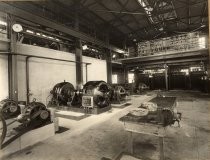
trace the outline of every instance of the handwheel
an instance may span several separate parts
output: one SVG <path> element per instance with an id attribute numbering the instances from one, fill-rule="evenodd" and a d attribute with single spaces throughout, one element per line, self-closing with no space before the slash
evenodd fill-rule
<path id="1" fill-rule="evenodd" d="M 20 107 L 19 107 L 17 102 L 14 101 L 9 99 L 4 99 L 6 100 L 2 100 L 0 103 L 0 106 L 2 114 L 5 118 L 9 118 L 13 116 L 16 116 L 20 114 Z"/>
<path id="2" fill-rule="evenodd" d="M 5 122 L 4 118 L 0 112 L 0 149 L 2 145 L 2 143 L 3 143 L 6 136 L 7 129 L 6 124 L 6 120 Z"/>

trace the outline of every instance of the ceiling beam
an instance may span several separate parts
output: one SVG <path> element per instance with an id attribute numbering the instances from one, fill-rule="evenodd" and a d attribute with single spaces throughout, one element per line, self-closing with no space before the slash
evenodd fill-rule
<path id="1" fill-rule="evenodd" d="M 86 6 L 82 5 L 79 7 L 83 7 L 81 9 L 83 12 L 80 14 L 86 17 L 84 13 L 83 15 L 84 11 L 87 12 L 88 12 L 98 19 L 104 23 L 104 25 L 109 26 L 121 35 L 126 36 L 124 33 L 114 26 L 106 21 L 106 20 L 101 17 L 94 12 L 92 11 L 88 8 L 89 6 L 90 5 Z M 88 21 L 92 22 L 92 18 L 91 20 Z M 95 4 L 97 3 L 96 1 Z"/>
<path id="2" fill-rule="evenodd" d="M 50 27 L 56 30 L 64 33 L 71 36 L 82 39 L 83 40 L 98 45 L 102 47 L 107 48 L 116 52 L 123 51 L 123 50 L 111 45 L 108 45 L 104 42 L 96 39 L 88 35 L 67 27 L 63 25 L 48 19 L 35 15 L 31 13 L 18 8 L 8 4 L 4 2 L 0 2 L 0 11 L 7 13 L 29 21 L 34 23 L 49 27 Z"/>
<path id="3" fill-rule="evenodd" d="M 134 31 L 131 27 L 126 24 L 123 20 L 119 18 L 119 16 L 114 15 L 116 14 L 111 13 L 113 17 L 118 18 L 119 21 L 126 27 L 131 31 Z M 108 11 L 109 11 L 109 7 L 108 9 L 101 1 L 98 0 L 94 0 L 105 9 Z"/>
<path id="4" fill-rule="evenodd" d="M 117 2 L 122 8 L 124 10 L 127 12 L 128 12 L 130 11 L 126 9 L 126 6 L 129 1 L 130 0 L 127 0 L 125 4 L 122 4 L 121 1 L 117 0 L 116 0 Z M 138 22 L 133 14 L 131 15 L 130 15 L 137 25 L 137 26 L 141 26 L 141 23 L 140 25 L 139 20 Z M 140 32 L 136 33 L 137 34 L 140 34 L 138 33 Z M 139 36 L 140 35 L 138 35 L 138 36 Z"/>
<path id="5" fill-rule="evenodd" d="M 187 25 L 189 23 L 186 23 L 180 20 L 188 19 L 188 15 L 187 17 L 178 18 L 173 20 L 165 20 L 165 22 L 179 22 L 183 23 Z M 143 27 L 134 31 L 135 32 L 131 32 L 131 34 L 141 31 L 143 31 L 145 28 L 148 29 L 151 27 L 149 26 L 145 26 L 147 27 Z M 204 17 L 203 17 L 200 15 L 196 16 L 191 16 L 191 18 L 203 18 L 208 17 L 204 15 Z"/>

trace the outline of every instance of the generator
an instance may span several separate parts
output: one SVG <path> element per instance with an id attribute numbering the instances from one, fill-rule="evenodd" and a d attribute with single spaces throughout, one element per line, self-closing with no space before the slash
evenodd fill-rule
<path id="1" fill-rule="evenodd" d="M 112 86 L 111 98 L 111 102 L 114 104 L 120 104 L 125 102 L 126 101 L 126 97 L 128 94 L 124 87 L 119 85 L 115 85 L 117 86 Z"/>
<path id="2" fill-rule="evenodd" d="M 51 90 L 52 98 L 50 102 L 51 105 L 55 105 L 59 106 L 63 105 L 68 106 L 72 106 L 76 105 L 81 104 L 81 93 L 80 91 L 76 91 L 74 87 L 71 83 L 67 82 L 64 81 L 64 82 L 59 83 L 54 86 L 52 92 Z"/>
<path id="3" fill-rule="evenodd" d="M 88 81 L 83 87 L 82 105 L 83 107 L 88 108 L 104 108 L 110 106 L 111 90 L 111 86 L 106 83 L 107 82 L 101 81 Z"/>

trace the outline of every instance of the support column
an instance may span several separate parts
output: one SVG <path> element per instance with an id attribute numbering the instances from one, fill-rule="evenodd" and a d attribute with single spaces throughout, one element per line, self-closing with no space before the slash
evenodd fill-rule
<path id="1" fill-rule="evenodd" d="M 110 49 L 105 49 L 106 58 L 107 72 L 107 83 L 112 84 L 112 54 Z M 106 34 L 105 37 L 106 35 L 105 40 L 107 45 L 109 45 L 109 34 L 110 26 L 107 26 Z"/>
<path id="2" fill-rule="evenodd" d="M 77 60 L 76 67 L 76 89 L 81 89 L 83 84 L 83 73 L 82 58 L 82 44 L 80 39 L 77 39 L 76 41 L 75 56 L 76 62 Z"/>
<path id="3" fill-rule="evenodd" d="M 125 84 L 128 83 L 128 69 L 125 65 L 123 68 L 124 68 L 124 82 Z"/>
<path id="4" fill-rule="evenodd" d="M 83 82 L 83 73 L 82 56 L 82 44 L 81 39 L 76 39 L 75 52 L 75 58 L 77 62 L 76 65 L 76 89 L 78 89 L 78 90 L 82 88 Z M 79 14 L 78 16 L 79 7 L 80 7 L 78 2 L 76 1 L 74 5 L 75 11 L 75 22 L 74 26 L 75 30 L 79 31 Z"/>
<path id="5" fill-rule="evenodd" d="M 168 68 L 167 64 L 164 64 L 165 72 L 165 85 L 167 91 L 168 89 Z"/>
<path id="6" fill-rule="evenodd" d="M 208 89 L 207 89 L 209 93 L 210 91 L 210 49 L 209 51 L 209 60 L 207 66 L 207 70 L 208 76 L 207 85 Z M 210 0 L 208 0 L 208 18 L 209 22 L 208 20 L 209 26 L 209 31 L 208 46 L 207 46 L 209 49 L 210 45 Z"/>
<path id="7" fill-rule="evenodd" d="M 110 50 L 108 49 L 106 49 L 106 53 L 104 54 L 106 54 L 106 58 L 107 72 L 107 83 L 112 84 L 112 55 Z"/>
<path id="8" fill-rule="evenodd" d="M 9 38 L 11 42 L 10 43 L 10 52 L 11 54 L 8 55 L 8 66 L 9 90 L 9 98 L 14 100 L 17 101 L 18 101 L 18 86 L 17 69 L 17 55 L 12 55 L 12 53 L 17 53 L 16 52 L 16 47 L 17 37 L 17 33 L 12 30 L 12 26 L 15 22 L 13 21 L 13 17 L 9 15 L 8 16 L 8 22 L 7 20 L 8 26 L 8 38 Z"/>

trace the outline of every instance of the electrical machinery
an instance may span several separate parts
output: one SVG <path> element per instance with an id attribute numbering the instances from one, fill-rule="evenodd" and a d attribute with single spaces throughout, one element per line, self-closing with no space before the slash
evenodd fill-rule
<path id="1" fill-rule="evenodd" d="M 39 127 L 40 126 L 48 122 L 50 122 L 50 112 L 44 104 L 40 102 L 32 101 L 34 102 L 29 103 L 23 111 L 23 113 L 22 113 L 17 117 L 17 121 L 21 123 L 25 126 Z"/>
<path id="2" fill-rule="evenodd" d="M 111 88 L 106 82 L 102 81 L 88 81 L 83 87 L 82 105 L 83 107 L 88 108 L 104 108 L 110 106 Z"/>
<path id="3" fill-rule="evenodd" d="M 137 84 L 137 85 L 135 89 L 136 93 L 141 94 L 145 91 L 149 89 L 149 88 L 146 84 L 142 83 L 141 83 Z"/>
<path id="4" fill-rule="evenodd" d="M 112 104 L 113 103 L 118 103 L 119 104 L 126 101 L 126 97 L 128 94 L 124 87 L 119 85 L 115 86 L 113 86 L 111 97 Z"/>
<path id="5" fill-rule="evenodd" d="M 20 114 L 20 107 L 16 101 L 9 99 L 5 99 L 1 101 L 0 104 L 0 108 L 2 115 L 2 117 L 3 115 L 5 119 L 13 117 L 15 117 Z"/>
<path id="6" fill-rule="evenodd" d="M 34 101 L 28 104 L 23 108 L 21 108 L 21 110 L 18 116 L 14 118 L 15 117 L 10 117 L 10 112 L 6 112 L 2 111 L 2 108 L 0 108 L 0 149 L 4 148 L 5 147 L 27 132 L 34 129 L 47 125 L 51 123 L 51 114 L 50 112 L 44 104 L 40 102 L 36 102 L 34 98 Z M 13 104 L 18 104 L 13 101 L 9 101 L 14 103 L 10 103 Z M 5 117 L 9 117 L 6 120 Z"/>
<path id="7" fill-rule="evenodd" d="M 71 83 L 67 82 L 64 81 L 64 82 L 59 83 L 54 86 L 52 92 L 51 90 L 52 97 L 51 104 L 59 106 L 62 105 L 66 105 L 70 106 L 78 104 L 82 103 L 81 102 L 81 92 L 75 90 L 74 86 Z"/>

